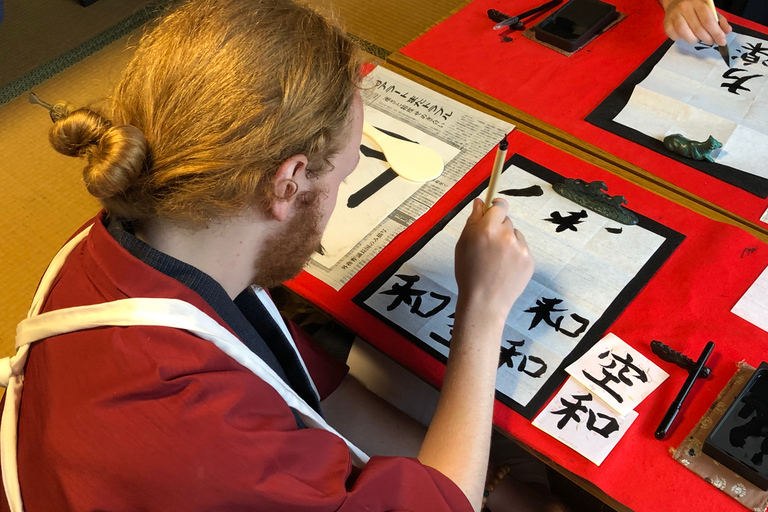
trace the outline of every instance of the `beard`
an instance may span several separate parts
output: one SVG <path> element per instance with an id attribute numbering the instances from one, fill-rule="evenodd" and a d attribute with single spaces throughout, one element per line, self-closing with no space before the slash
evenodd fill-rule
<path id="1" fill-rule="evenodd" d="M 321 246 L 322 232 L 320 225 L 322 215 L 319 197 L 324 192 L 316 190 L 312 192 L 306 192 L 304 197 L 298 198 L 298 210 L 281 232 L 277 233 L 265 241 L 259 259 L 256 263 L 253 283 L 264 288 L 268 288 L 276 286 L 295 277 L 308 263 L 313 253 L 319 250 Z"/>

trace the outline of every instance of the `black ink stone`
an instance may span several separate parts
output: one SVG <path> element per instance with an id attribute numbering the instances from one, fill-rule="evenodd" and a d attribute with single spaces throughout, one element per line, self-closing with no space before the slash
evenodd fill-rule
<path id="1" fill-rule="evenodd" d="M 754 484 L 764 491 L 768 489 L 768 426 L 768 363 L 763 362 L 705 441 L 703 448 L 704 453 Z"/>

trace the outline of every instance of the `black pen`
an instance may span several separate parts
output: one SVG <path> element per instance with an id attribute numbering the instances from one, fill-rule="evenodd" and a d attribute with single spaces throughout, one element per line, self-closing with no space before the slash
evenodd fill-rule
<path id="1" fill-rule="evenodd" d="M 697 377 L 706 363 L 714 348 L 715 344 L 713 341 L 709 341 L 705 346 L 694 367 L 689 371 L 689 375 L 675 399 L 670 406 L 654 435 L 657 439 L 662 440 L 666 435 L 668 431 L 675 419 L 682 405 L 697 379 Z"/>

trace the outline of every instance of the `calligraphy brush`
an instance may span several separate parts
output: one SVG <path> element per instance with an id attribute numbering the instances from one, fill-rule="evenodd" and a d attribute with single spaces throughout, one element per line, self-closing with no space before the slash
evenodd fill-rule
<path id="1" fill-rule="evenodd" d="M 729 48 L 726 43 L 726 45 L 718 45 L 717 47 L 718 51 L 726 64 L 730 69 L 730 57 Z M 716 19 L 719 24 L 719 15 L 715 7 L 713 0 L 706 0 L 709 7 L 714 14 Z"/>
<path id="2" fill-rule="evenodd" d="M 493 28 L 494 30 L 498 30 L 508 26 L 513 26 L 517 29 L 523 30 L 521 20 L 531 15 L 548 10 L 562 3 L 562 0 L 552 0 L 546 3 L 525 12 L 519 15 L 500 20 L 498 14 L 504 15 L 498 11 L 492 10 L 488 11 L 489 18 L 493 21 L 497 21 L 497 23 Z M 491 11 L 494 11 L 492 16 Z"/>
<path id="3" fill-rule="evenodd" d="M 492 205 L 493 199 L 496 193 L 497 183 L 505 162 L 508 145 L 507 136 L 505 135 L 503 139 L 499 144 L 494 163 L 490 178 L 485 200 L 484 211 L 483 213 L 487 212 Z"/>

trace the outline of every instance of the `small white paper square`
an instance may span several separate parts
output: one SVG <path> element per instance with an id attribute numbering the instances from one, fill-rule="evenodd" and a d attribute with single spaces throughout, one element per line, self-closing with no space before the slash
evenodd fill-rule
<path id="1" fill-rule="evenodd" d="M 532 424 L 578 452 L 589 460 L 599 466 L 613 449 L 638 416 L 637 412 L 631 411 L 625 416 L 620 416 L 596 396 L 571 377 L 565 383 L 556 395 L 533 421 Z"/>
<path id="2" fill-rule="evenodd" d="M 733 313 L 746 320 L 758 327 L 768 332 L 768 267 L 767 267 L 732 309 Z"/>
<path id="3" fill-rule="evenodd" d="M 585 387 L 600 398 L 622 416 L 627 415 L 667 378 L 668 374 L 639 352 L 612 333 L 608 333 L 578 360 L 566 368 L 567 372 Z"/>

